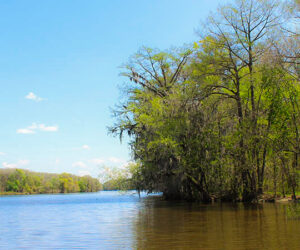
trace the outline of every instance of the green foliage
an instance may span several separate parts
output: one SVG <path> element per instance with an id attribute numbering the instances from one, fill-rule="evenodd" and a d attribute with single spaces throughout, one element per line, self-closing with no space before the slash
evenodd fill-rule
<path id="1" fill-rule="evenodd" d="M 19 169 L 16 169 L 16 171 L 8 176 L 6 191 L 21 192 L 25 191 L 23 190 L 28 186 L 26 176 L 23 170 Z"/>
<path id="2" fill-rule="evenodd" d="M 127 183 L 126 178 L 131 182 L 129 186 L 139 190 L 162 191 L 167 197 L 209 201 L 214 198 L 250 201 L 255 200 L 265 190 L 275 192 L 292 193 L 294 199 L 299 188 L 300 128 L 300 107 L 299 67 L 296 60 L 288 60 L 297 57 L 290 48 L 286 54 L 287 41 L 283 40 L 284 35 L 280 29 L 284 17 L 278 15 L 281 2 L 259 1 L 240 1 L 235 5 L 224 6 L 214 17 L 210 17 L 199 42 L 193 44 L 192 48 L 168 51 L 147 48 L 143 48 L 131 58 L 122 75 L 131 82 L 127 90 L 127 99 L 115 113 L 118 121 L 109 130 L 122 138 L 124 131 L 130 136 L 133 155 L 137 163 L 129 167 L 130 177 L 119 175 L 109 181 L 112 186 L 122 188 L 120 183 Z M 273 41 L 271 34 L 277 34 Z"/>

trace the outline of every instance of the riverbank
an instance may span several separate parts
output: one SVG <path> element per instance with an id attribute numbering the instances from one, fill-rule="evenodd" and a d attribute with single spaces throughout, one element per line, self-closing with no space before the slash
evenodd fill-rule
<path id="1" fill-rule="evenodd" d="M 295 201 L 293 200 L 291 195 L 286 195 L 285 197 L 279 196 L 275 197 L 267 194 L 265 194 L 260 197 L 259 196 L 258 202 L 276 202 L 281 203 L 290 202 Z M 300 195 L 296 195 L 296 201 L 300 201 Z"/>
<path id="2" fill-rule="evenodd" d="M 292 196 L 290 194 L 285 196 L 286 197 L 280 196 L 274 197 L 274 195 L 270 194 L 264 194 L 258 198 L 257 201 L 259 203 L 284 203 L 293 202 Z M 7 196 L 24 195 L 28 195 L 47 194 L 64 194 L 60 192 L 31 192 L 33 193 L 27 192 L 14 192 L 8 191 L 10 192 L 0 192 L 0 196 Z M 76 194 L 85 193 L 87 192 L 71 192 L 67 194 Z M 296 197 L 296 201 L 300 201 L 300 194 L 298 195 L 297 193 Z M 121 192 L 122 191 L 124 192 L 124 190 L 103 190 L 104 191 L 117 191 Z M 218 199 L 214 199 L 213 201 L 218 201 Z M 98 191 L 92 191 L 94 192 L 89 192 L 91 193 L 96 192 Z M 174 200 L 175 203 L 178 200 Z M 132 190 L 126 190 L 129 191 L 134 191 Z"/>
<path id="3" fill-rule="evenodd" d="M 99 191 L 94 191 L 92 192 L 77 192 L 63 193 L 59 192 L 47 193 L 41 193 L 37 192 L 33 193 L 23 192 L 0 192 L 0 196 L 7 196 L 24 195 L 44 195 L 48 194 L 46 195 L 57 194 L 73 194 L 90 193 L 94 193 Z"/>
<path id="4" fill-rule="evenodd" d="M 21 192 L 23 193 L 15 192 L 0 192 L 0 196 L 16 195 L 26 195 L 37 194 L 39 193 L 25 193 Z"/>

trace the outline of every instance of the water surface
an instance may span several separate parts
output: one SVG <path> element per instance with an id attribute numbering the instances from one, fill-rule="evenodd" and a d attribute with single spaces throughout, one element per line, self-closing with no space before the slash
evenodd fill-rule
<path id="1" fill-rule="evenodd" d="M 148 196 L 143 194 L 141 198 L 134 192 L 127 193 L 113 192 L 101 192 L 97 193 L 54 195 L 7 196 L 0 197 L 0 249 L 68 249 L 72 248 L 101 249 L 300 249 L 300 221 L 287 218 L 287 204 L 268 204 L 254 205 L 232 204 L 202 204 L 179 202 L 168 202 L 157 196 Z"/>

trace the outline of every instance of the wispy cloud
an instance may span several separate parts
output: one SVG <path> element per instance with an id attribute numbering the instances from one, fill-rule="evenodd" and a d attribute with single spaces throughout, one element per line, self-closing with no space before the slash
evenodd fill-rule
<path id="1" fill-rule="evenodd" d="M 102 164 L 106 161 L 104 159 L 98 158 L 93 158 L 95 159 L 92 159 L 88 162 L 98 165 Z"/>
<path id="2" fill-rule="evenodd" d="M 81 161 L 76 161 L 78 162 L 74 162 L 72 165 L 72 167 L 76 167 L 85 168 L 87 167 L 85 163 Z"/>
<path id="3" fill-rule="evenodd" d="M 17 133 L 20 134 L 34 134 L 35 132 L 35 131 L 25 128 L 23 129 L 17 129 Z"/>
<path id="4" fill-rule="evenodd" d="M 108 161 L 112 163 L 120 164 L 121 163 L 125 163 L 126 161 L 126 160 L 119 158 L 115 157 L 111 157 L 107 159 L 109 160 Z"/>
<path id="5" fill-rule="evenodd" d="M 52 132 L 54 132 L 58 131 L 58 126 L 54 125 L 56 126 L 47 126 L 43 124 L 37 124 L 36 130 L 37 129 L 41 131 Z"/>
<path id="6" fill-rule="evenodd" d="M 34 102 L 39 102 L 45 100 L 45 99 L 38 96 L 32 92 L 29 92 L 31 93 L 27 93 L 29 94 L 25 96 L 26 99 L 36 101 Z"/>
<path id="7" fill-rule="evenodd" d="M 90 148 L 90 146 L 88 145 L 84 145 L 83 144 L 82 149 L 89 150 Z"/>
<path id="8" fill-rule="evenodd" d="M 114 157 L 111 157 L 107 158 L 96 158 L 89 160 L 90 163 L 98 165 L 105 164 L 112 164 L 121 166 L 127 163 L 127 161 L 121 158 Z"/>
<path id="9" fill-rule="evenodd" d="M 29 164 L 29 160 L 19 160 L 17 163 L 18 166 L 24 166 Z"/>
<path id="10" fill-rule="evenodd" d="M 5 168 L 16 168 L 17 166 L 17 164 L 10 163 L 4 162 L 3 161 L 2 166 Z"/>
<path id="11" fill-rule="evenodd" d="M 110 174 L 111 170 L 113 174 L 115 169 L 126 169 L 126 167 L 129 163 L 129 162 L 121 158 L 113 157 L 102 158 L 98 158 L 86 159 L 82 159 L 78 161 L 73 161 L 72 166 L 75 172 L 76 173 L 81 176 L 86 175 L 93 175 L 97 176 L 102 173 L 106 176 Z"/>
<path id="12" fill-rule="evenodd" d="M 32 125 L 27 127 L 28 128 L 23 128 L 17 129 L 17 133 L 20 134 L 35 134 L 37 130 L 38 131 L 49 132 L 54 132 L 58 131 L 58 127 L 57 125 L 53 126 L 46 126 L 45 124 L 41 124 L 33 123 Z"/>
<path id="13" fill-rule="evenodd" d="M 0 152 L 0 156 L 2 156 L 7 155 L 3 152 Z"/>
<path id="14" fill-rule="evenodd" d="M 16 163 L 13 163 L 3 162 L 2 165 L 4 168 L 14 168 L 23 167 L 29 164 L 29 160 L 20 160 Z"/>

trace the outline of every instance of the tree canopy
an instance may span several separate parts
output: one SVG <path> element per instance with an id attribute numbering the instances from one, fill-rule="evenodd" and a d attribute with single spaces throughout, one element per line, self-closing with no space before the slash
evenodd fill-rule
<path id="1" fill-rule="evenodd" d="M 198 31 L 199 39 L 192 46 L 164 51 L 144 47 L 131 57 L 122 74 L 129 82 L 126 90 L 127 100 L 115 109 L 116 123 L 109 130 L 121 138 L 126 132 L 131 139 L 130 144 L 136 165 L 132 169 L 132 178 L 137 189 L 151 191 L 163 191 L 166 197 L 208 201 L 214 198 L 249 201 L 257 199 L 264 191 L 284 194 L 291 193 L 294 200 L 299 189 L 300 126 L 299 41 L 299 25 L 299 4 L 295 2 L 285 2 L 273 0 L 239 0 L 232 4 L 221 7 L 208 19 L 204 27 Z"/>

